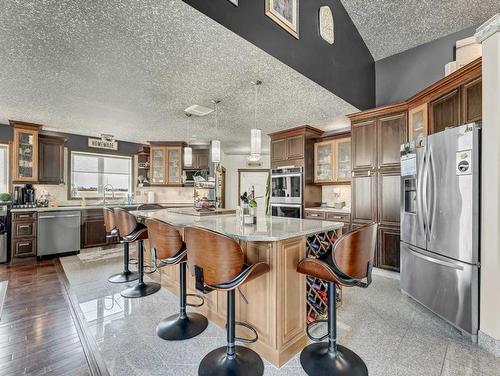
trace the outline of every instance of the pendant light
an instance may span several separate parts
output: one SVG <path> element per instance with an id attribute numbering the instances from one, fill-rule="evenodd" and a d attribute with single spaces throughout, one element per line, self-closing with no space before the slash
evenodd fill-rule
<path id="1" fill-rule="evenodd" d="M 215 133 L 215 137 L 211 142 L 211 161 L 214 162 L 220 162 L 221 155 L 221 151 L 220 142 L 217 138 L 218 126 L 218 105 L 220 102 L 220 100 L 213 100 L 214 106 L 216 121 Z"/>
<path id="2" fill-rule="evenodd" d="M 255 88 L 255 95 L 254 100 L 255 98 L 254 109 L 254 128 L 251 129 L 251 139 L 250 137 L 251 144 L 251 148 L 250 157 L 254 160 L 259 160 L 261 155 L 261 130 L 257 126 L 257 108 L 258 90 L 258 86 L 262 84 L 262 81 L 258 80 L 254 80 L 256 81 L 251 81 L 251 83 Z"/>
<path id="3" fill-rule="evenodd" d="M 187 145 L 188 146 L 184 147 L 184 166 L 187 167 L 191 167 L 192 165 L 192 149 L 189 145 L 190 139 L 190 123 L 188 120 L 187 129 Z M 190 117 L 189 115 L 186 116 Z"/>

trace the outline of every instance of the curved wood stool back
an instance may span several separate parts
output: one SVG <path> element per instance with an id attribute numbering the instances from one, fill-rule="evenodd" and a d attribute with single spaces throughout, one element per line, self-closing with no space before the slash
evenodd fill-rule
<path id="1" fill-rule="evenodd" d="M 118 229 L 120 235 L 124 241 L 128 241 L 125 238 L 132 233 L 137 228 L 138 224 L 136 217 L 124 209 L 122 208 L 115 208 L 114 211 L 115 224 Z"/>
<path id="2" fill-rule="evenodd" d="M 318 320 L 307 325 L 307 335 L 314 341 L 321 341 L 328 337 L 328 343 L 322 342 L 312 344 L 303 349 L 300 358 L 302 367 L 308 375 L 329 374 L 347 374 L 357 376 L 364 376 L 368 375 L 367 367 L 361 358 L 351 350 L 336 343 L 336 284 L 348 287 L 368 287 L 371 282 L 371 275 L 376 245 L 378 225 L 374 223 L 364 226 L 344 235 L 334 244 L 332 252 L 321 259 L 307 258 L 300 261 L 297 267 L 297 272 L 328 281 L 328 316 L 327 320 Z M 310 334 L 310 328 L 314 325 L 324 321 L 328 322 L 328 334 L 320 338 L 314 337 Z"/>
<path id="3" fill-rule="evenodd" d="M 208 325 L 208 321 L 206 317 L 198 313 L 186 312 L 186 306 L 189 305 L 198 307 L 203 306 L 203 297 L 186 293 L 186 267 L 187 253 L 186 246 L 179 231 L 174 227 L 164 222 L 154 219 L 148 219 L 145 221 L 148 231 L 149 245 L 154 254 L 155 266 L 160 267 L 179 264 L 179 276 L 180 286 L 179 301 L 180 311 L 178 315 L 174 315 L 162 320 L 157 327 L 156 332 L 159 337 L 166 340 L 182 340 L 194 337 L 203 332 Z M 187 296 L 197 296 L 202 300 L 201 304 L 195 305 L 186 303 Z"/>
<path id="4" fill-rule="evenodd" d="M 116 231 L 117 229 L 115 224 L 115 220 L 114 213 L 113 209 L 104 206 L 103 211 L 105 229 L 108 234 L 111 234 L 114 230 Z"/>
<path id="5" fill-rule="evenodd" d="M 109 282 L 114 283 L 124 283 L 133 281 L 138 279 L 140 275 L 136 272 L 129 271 L 129 245 L 128 241 L 123 243 L 124 259 L 124 267 L 122 272 L 111 275 L 108 279 Z M 112 239 L 114 241 L 120 238 L 119 231 L 116 226 L 114 210 L 105 206 L 103 209 L 104 222 L 106 233 L 107 233 L 106 238 Z"/>
<path id="6" fill-rule="evenodd" d="M 194 227 L 186 227 L 184 233 L 188 256 L 188 263 L 192 273 L 194 269 L 196 284 L 196 289 L 205 293 L 215 290 L 227 291 L 227 346 L 216 349 L 205 356 L 199 365 L 198 374 L 202 376 L 207 375 L 262 375 L 264 371 L 263 361 L 257 353 L 246 347 L 235 345 L 235 341 L 250 343 L 257 341 L 258 335 L 254 328 L 245 323 L 235 322 L 235 289 L 241 285 L 269 271 L 268 264 L 261 262 L 251 265 L 245 265 L 245 260 L 243 252 L 238 242 L 231 238 L 211 231 Z M 254 333 L 254 338 L 249 341 L 235 336 L 235 325 L 242 325 Z"/>
<path id="7" fill-rule="evenodd" d="M 152 282 L 144 283 L 144 263 L 143 240 L 148 238 L 148 234 L 146 226 L 138 222 L 135 216 L 129 212 L 121 208 L 114 208 L 115 222 L 124 243 L 132 243 L 137 241 L 138 267 L 139 276 L 137 285 L 121 291 L 121 295 L 126 298 L 138 298 L 153 294 L 160 290 L 161 286 L 157 283 Z"/>

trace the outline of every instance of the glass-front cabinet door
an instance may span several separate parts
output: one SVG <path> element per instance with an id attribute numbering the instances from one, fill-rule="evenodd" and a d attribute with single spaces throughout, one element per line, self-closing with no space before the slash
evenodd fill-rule
<path id="1" fill-rule="evenodd" d="M 336 180 L 339 182 L 349 182 L 351 179 L 351 138 L 346 138 L 344 139 L 340 139 L 336 141 L 336 170 Z"/>
<path id="2" fill-rule="evenodd" d="M 330 141 L 315 143 L 315 158 L 314 179 L 316 183 L 328 183 L 334 181 L 334 167 L 333 163 L 334 149 L 334 142 Z"/>
<path id="3" fill-rule="evenodd" d="M 151 159 L 150 167 L 151 169 L 151 184 L 166 184 L 166 175 L 165 171 L 166 161 L 166 148 L 162 147 L 151 147 L 151 153 L 150 151 Z"/>
<path id="4" fill-rule="evenodd" d="M 409 110 L 409 140 L 410 142 L 414 141 L 417 148 L 423 138 L 427 134 L 428 114 L 427 103 Z"/>
<path id="5" fill-rule="evenodd" d="M 13 181 L 24 182 L 38 181 L 38 131 L 36 130 L 20 128 L 14 128 L 14 162 Z"/>
<path id="6" fill-rule="evenodd" d="M 182 148 L 178 147 L 167 147 L 168 159 L 168 183 L 173 185 L 182 183 L 181 179 L 182 173 L 182 162 L 181 158 L 182 152 Z"/>

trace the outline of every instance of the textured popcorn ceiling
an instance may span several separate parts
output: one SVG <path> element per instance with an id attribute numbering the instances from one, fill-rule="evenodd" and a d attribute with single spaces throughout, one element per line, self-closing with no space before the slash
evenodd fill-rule
<path id="1" fill-rule="evenodd" d="M 356 0 L 341 0 L 372 54 L 375 60 L 381 59 L 472 26 L 478 26 L 496 13 L 500 11 L 500 0 L 494 0 Z"/>
<path id="2" fill-rule="evenodd" d="M 307 123 L 324 128 L 345 125 L 345 114 L 356 110 L 355 108 L 179 0 L 109 0 L 105 1 L 47 0 L 0 0 L 0 123 L 13 119 L 41 123 L 52 129 L 90 135 L 110 133 L 123 140 L 139 142 L 150 140 L 186 140 L 189 121 L 192 135 L 199 141 L 215 137 L 214 115 L 203 118 L 186 118 L 182 110 L 193 104 L 210 106 L 213 98 L 222 99 L 218 136 L 226 153 L 249 152 L 250 130 L 253 126 L 254 88 L 248 82 L 257 78 L 263 81 L 260 90 L 257 123 L 264 133 Z"/>

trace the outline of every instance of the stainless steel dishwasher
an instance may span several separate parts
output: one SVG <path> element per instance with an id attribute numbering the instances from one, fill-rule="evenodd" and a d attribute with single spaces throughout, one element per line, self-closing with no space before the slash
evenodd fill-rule
<path id="1" fill-rule="evenodd" d="M 80 211 L 51 211 L 49 212 L 41 212 L 38 214 L 37 245 L 37 257 L 74 252 L 80 251 L 80 230 L 81 216 Z"/>

